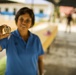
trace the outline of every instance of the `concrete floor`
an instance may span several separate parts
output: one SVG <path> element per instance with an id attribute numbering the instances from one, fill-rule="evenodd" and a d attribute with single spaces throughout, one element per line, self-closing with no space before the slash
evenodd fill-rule
<path id="1" fill-rule="evenodd" d="M 71 33 L 65 32 L 65 28 L 66 29 L 64 25 L 60 26 L 62 25 L 59 25 L 58 30 L 59 28 L 58 33 L 56 37 L 55 41 L 54 41 L 52 46 L 50 46 L 50 52 L 48 55 L 46 52 L 44 61 L 45 67 L 45 75 L 76 75 L 76 28 L 75 30 L 76 26 L 72 26 L 71 29 Z"/>
<path id="2" fill-rule="evenodd" d="M 6 52 L 6 50 L 2 50 L 4 51 L 0 52 L 0 59 L 5 56 Z"/>

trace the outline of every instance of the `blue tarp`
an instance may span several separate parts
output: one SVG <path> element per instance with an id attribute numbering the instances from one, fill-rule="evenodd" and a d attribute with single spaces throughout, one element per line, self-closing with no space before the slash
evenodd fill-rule
<path id="1" fill-rule="evenodd" d="M 6 15 L 10 16 L 13 15 L 13 12 L 1 12 L 2 15 Z"/>
<path id="2" fill-rule="evenodd" d="M 40 18 L 47 17 L 47 15 L 46 14 L 38 13 L 39 14 L 35 14 L 35 16 Z"/>

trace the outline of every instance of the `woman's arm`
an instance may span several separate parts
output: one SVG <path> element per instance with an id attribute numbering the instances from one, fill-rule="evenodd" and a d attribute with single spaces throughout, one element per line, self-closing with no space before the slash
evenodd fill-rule
<path id="1" fill-rule="evenodd" d="M 2 45 L 4 46 L 6 43 L 4 41 L 6 40 L 3 38 L 7 38 L 10 34 L 9 33 L 3 34 L 3 28 L 7 26 L 8 25 L 1 25 L 0 28 L 0 52 L 1 52 L 3 48 Z M 4 39 L 4 40 L 3 41 L 3 39 Z"/>
<path id="2" fill-rule="evenodd" d="M 39 55 L 38 61 L 38 65 L 39 71 L 39 75 L 44 75 L 44 68 L 43 59 L 43 55 L 41 55 L 40 57 Z"/>
<path id="3" fill-rule="evenodd" d="M 2 47 L 0 45 L 0 53 L 2 51 Z"/>

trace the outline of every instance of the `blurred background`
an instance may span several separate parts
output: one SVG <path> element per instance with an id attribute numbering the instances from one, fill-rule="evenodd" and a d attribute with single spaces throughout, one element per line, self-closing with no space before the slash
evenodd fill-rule
<path id="1" fill-rule="evenodd" d="M 76 0 L 0 0 L 0 25 L 5 24 L 9 25 L 12 29 L 12 31 L 16 29 L 16 25 L 14 21 L 14 18 L 17 11 L 22 7 L 27 7 L 32 8 L 33 12 L 34 10 L 35 16 L 35 23 L 34 27 L 30 29 L 33 33 L 37 34 L 40 38 L 44 49 L 45 50 L 44 61 L 44 67 L 45 65 L 44 69 L 45 75 L 76 75 Z M 6 66 L 6 54 L 4 49 L 1 53 L 0 51 L 0 75 L 4 75 L 5 70 Z"/>

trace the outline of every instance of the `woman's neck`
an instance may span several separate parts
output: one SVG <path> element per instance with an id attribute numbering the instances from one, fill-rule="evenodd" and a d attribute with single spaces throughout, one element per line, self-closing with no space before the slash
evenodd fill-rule
<path id="1" fill-rule="evenodd" d="M 28 31 L 26 32 L 20 32 L 20 34 L 23 40 L 27 41 L 29 36 L 29 32 Z"/>

